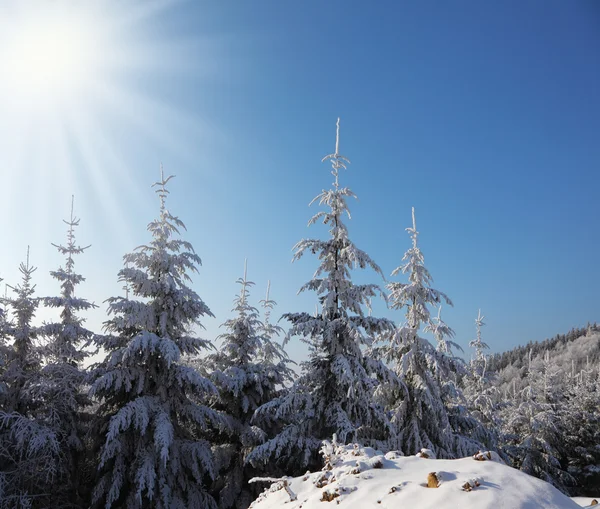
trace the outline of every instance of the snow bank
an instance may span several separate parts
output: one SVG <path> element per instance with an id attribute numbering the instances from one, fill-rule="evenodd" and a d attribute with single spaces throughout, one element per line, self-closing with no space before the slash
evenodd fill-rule
<path id="1" fill-rule="evenodd" d="M 501 507 L 513 509 L 581 509 L 579 505 L 549 484 L 503 464 L 496 455 L 483 453 L 478 460 L 470 457 L 456 460 L 427 459 L 423 457 L 403 457 L 392 452 L 384 455 L 370 448 L 360 448 L 356 446 L 333 446 L 323 448 L 326 465 L 323 470 L 295 478 L 283 478 L 269 486 L 250 507 L 254 509 L 326 509 L 329 504 L 354 509 L 380 508 L 457 509 L 497 509 Z"/>
<path id="2" fill-rule="evenodd" d="M 597 505 L 598 508 L 600 508 L 600 497 L 600 493 L 599 491 L 598 496 L 594 497 L 572 497 L 572 500 L 576 502 L 578 504 L 583 507 L 594 507 Z M 599 503 L 592 506 L 592 503 L 594 500 Z"/>

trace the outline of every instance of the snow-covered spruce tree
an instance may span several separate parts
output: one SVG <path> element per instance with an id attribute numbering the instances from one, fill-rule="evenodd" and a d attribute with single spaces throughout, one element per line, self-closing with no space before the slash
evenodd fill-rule
<path id="1" fill-rule="evenodd" d="M 263 309 L 263 319 L 259 328 L 259 334 L 263 339 L 258 357 L 263 369 L 274 382 L 274 390 L 270 394 L 269 401 L 280 397 L 288 392 L 296 377 L 296 372 L 289 366 L 296 363 L 289 358 L 284 348 L 277 338 L 284 334 L 283 328 L 271 322 L 271 314 L 277 302 L 270 298 L 270 281 L 268 281 L 265 298 L 258 302 Z M 262 421 L 260 428 L 268 439 L 275 437 L 282 429 L 282 422 L 268 421 Z M 267 473 L 274 474 L 271 470 Z"/>
<path id="2" fill-rule="evenodd" d="M 3 348 L 5 367 L 2 372 L 0 384 L 4 389 L 0 396 L 0 508 L 46 507 L 51 505 L 52 486 L 56 479 L 58 460 L 60 449 L 55 433 L 42 418 L 43 401 L 36 397 L 40 383 L 41 355 L 38 343 L 39 329 L 33 322 L 39 301 L 34 295 L 36 286 L 32 284 L 32 276 L 36 269 L 29 264 L 29 247 L 26 262 L 19 266 L 23 281 L 17 286 L 11 288 L 16 296 L 5 300 L 13 315 L 5 324 L 6 343 Z"/>
<path id="3" fill-rule="evenodd" d="M 432 278 L 424 263 L 424 257 L 418 245 L 418 234 L 413 207 L 412 212 L 413 226 L 406 229 L 412 239 L 412 246 L 405 254 L 402 260 L 404 264 L 393 270 L 392 277 L 400 273 L 408 275 L 408 283 L 392 282 L 386 285 L 390 293 L 388 299 L 391 309 L 405 309 L 405 322 L 394 331 L 388 344 L 379 349 L 405 384 L 406 392 L 401 398 L 388 402 L 396 432 L 390 441 L 390 447 L 401 450 L 406 454 L 415 454 L 422 448 L 432 449 L 438 457 L 452 457 L 467 450 L 477 449 L 478 444 L 470 438 L 454 433 L 448 415 L 448 402 L 445 398 L 441 380 L 454 380 L 452 359 L 444 352 L 450 345 L 444 338 L 454 335 L 449 327 L 441 322 L 436 323 L 431 318 L 429 306 L 439 306 L 443 301 L 452 306 L 451 300 L 443 293 L 431 287 Z M 427 339 L 418 335 L 422 325 L 426 331 L 433 331 L 439 346 L 437 350 Z"/>
<path id="4" fill-rule="evenodd" d="M 465 396 L 468 402 L 469 409 L 478 420 L 485 425 L 488 435 L 483 441 L 488 448 L 497 448 L 497 429 L 500 425 L 495 402 L 497 394 L 496 388 L 492 385 L 489 373 L 487 369 L 487 357 L 484 351 L 490 347 L 483 341 L 481 329 L 485 324 L 480 309 L 475 320 L 476 328 L 476 339 L 470 341 L 469 346 L 475 349 L 475 354 L 470 363 L 468 371 L 463 379 Z"/>
<path id="5" fill-rule="evenodd" d="M 462 347 L 450 339 L 454 336 L 454 331 L 441 319 L 441 304 L 437 316 L 425 326 L 424 332 L 431 332 L 436 340 L 436 355 L 426 356 L 441 391 L 441 396 L 453 434 L 452 454 L 457 457 L 462 457 L 473 454 L 484 447 L 488 449 L 496 449 L 494 436 L 469 409 L 468 401 L 460 386 L 460 380 L 467 375 L 468 370 L 462 358 L 454 356 L 452 349 L 457 349 L 462 351 Z"/>
<path id="6" fill-rule="evenodd" d="M 560 461 L 563 437 L 561 431 L 558 410 L 558 396 L 554 382 L 555 374 L 546 355 L 539 368 L 534 364 L 530 350 L 526 378 L 526 387 L 522 390 L 514 404 L 506 409 L 503 426 L 503 449 L 510 459 L 514 467 L 528 474 L 539 478 L 566 492 L 573 483 L 573 478 L 563 467 Z"/>
<path id="7" fill-rule="evenodd" d="M 277 421 L 285 424 L 280 433 L 255 449 L 248 458 L 254 464 L 270 462 L 269 467 L 272 471 L 279 468 L 288 474 L 319 464 L 317 452 L 323 439 L 330 438 L 335 433 L 342 444 L 349 441 L 376 446 L 388 437 L 389 423 L 383 408 L 373 400 L 377 372 L 383 374 L 385 366 L 365 356 L 361 348 L 370 344 L 372 336 L 393 327 L 389 320 L 367 316 L 364 311 L 370 299 L 382 292 L 376 284 L 357 285 L 352 282 L 350 273 L 353 268 L 371 268 L 381 275 L 381 270 L 367 254 L 356 247 L 349 237 L 342 216 L 349 213 L 346 199 L 355 196 L 350 189 L 339 187 L 339 171 L 347 166 L 348 160 L 339 153 L 339 118 L 335 153 L 323 158 L 332 162 L 333 189 L 323 191 L 312 201 L 328 207 L 311 218 L 309 226 L 321 220 L 330 228 L 328 240 L 304 239 L 295 245 L 294 260 L 298 260 L 307 252 L 318 256 L 320 264 L 312 279 L 300 288 L 300 292 L 309 290 L 317 293 L 321 311 L 314 315 L 304 312 L 283 315 L 292 324 L 287 337 L 298 336 L 309 345 L 309 360 L 302 364 L 302 374 L 288 393 L 258 409 L 255 415 L 255 422 L 262 427 Z"/>
<path id="8" fill-rule="evenodd" d="M 489 349 L 489 347 L 486 343 L 482 341 L 481 327 L 485 325 L 483 321 L 484 318 L 481 314 L 481 310 L 478 311 L 478 316 L 475 321 L 477 334 L 476 339 L 470 341 L 469 346 L 475 349 L 475 355 L 472 359 L 470 365 L 473 376 L 476 382 L 476 386 L 479 391 L 483 390 L 486 380 L 486 375 L 487 359 L 484 350 Z"/>
<path id="9" fill-rule="evenodd" d="M 589 365 L 572 382 L 567 389 L 568 401 L 563 404 L 566 408 L 562 415 L 561 424 L 564 451 L 569 467 L 569 471 L 577 481 L 577 495 L 584 496 L 595 496 L 597 488 L 600 484 L 600 472 L 598 468 L 600 460 L 600 372 L 597 367 L 593 370 Z"/>
<path id="10" fill-rule="evenodd" d="M 209 428 L 223 426 L 225 420 L 202 402 L 218 395 L 215 386 L 191 367 L 182 364 L 182 356 L 196 355 L 211 344 L 193 335 L 193 327 L 200 326 L 200 317 L 212 315 L 208 307 L 187 284 L 190 280 L 189 273 L 197 270 L 200 260 L 189 242 L 177 238 L 184 224 L 167 210 L 165 203 L 168 192 L 166 184 L 172 177 L 164 178 L 161 166 L 161 181 L 155 184 L 160 200 L 160 216 L 148 226 L 152 240 L 124 257 L 126 267 L 119 272 L 119 278 L 128 285 L 132 298 L 115 297 L 108 299 L 108 313 L 113 316 L 104 324 L 109 335 L 96 338 L 97 345 L 107 352 L 105 360 L 94 368 L 94 380 L 90 392 L 91 396 L 100 400 L 100 435 L 103 441 L 98 459 L 99 478 L 93 494 L 93 505 L 110 507 L 173 509 L 203 509 L 216 507 L 214 499 L 208 494 L 206 485 L 216 475 L 210 443 L 202 438 Z"/>
<path id="11" fill-rule="evenodd" d="M 60 283 L 60 296 L 43 298 L 42 302 L 48 307 L 60 310 L 60 321 L 44 324 L 40 329 L 38 334 L 46 339 L 41 351 L 44 361 L 36 396 L 44 403 L 40 417 L 53 431 L 59 443 L 61 453 L 55 485 L 53 489 L 53 503 L 55 507 L 67 502 L 83 504 L 85 488 L 80 483 L 81 474 L 85 464 L 84 437 L 89 417 L 83 410 L 91 403 L 84 387 L 87 379 L 87 373 L 82 365 L 88 354 L 84 348 L 93 336 L 92 332 L 83 326 L 84 319 L 77 314 L 97 306 L 84 299 L 76 296 L 76 287 L 86 279 L 75 271 L 75 256 L 83 253 L 88 248 L 77 246 L 75 239 L 75 229 L 79 224 L 79 220 L 74 215 L 72 198 L 70 219 L 63 222 L 68 226 L 66 246 L 53 244 L 66 259 L 64 265 L 49 274 Z"/>
<path id="12" fill-rule="evenodd" d="M 212 438 L 218 473 L 213 488 L 217 495 L 218 506 L 222 509 L 246 509 L 258 494 L 254 485 L 247 482 L 261 473 L 245 462 L 249 453 L 266 439 L 265 432 L 250 423 L 255 410 L 278 395 L 280 386 L 291 380 L 291 371 L 286 365 L 287 357 L 263 332 L 265 328 L 259 319 L 258 310 L 249 304 L 249 288 L 255 284 L 248 280 L 245 266 L 244 277 L 237 280 L 241 286 L 239 296 L 235 299 L 234 316 L 222 325 L 227 331 L 218 338 L 221 342 L 219 351 L 202 359 L 203 369 L 219 389 L 219 396 L 213 406 L 231 419 L 232 429 Z M 270 360 L 265 359 L 265 354 L 269 356 Z M 273 362 L 276 355 L 277 365 Z"/>
<path id="13" fill-rule="evenodd" d="M 12 344 L 7 353 L 5 379 L 7 389 L 2 407 L 7 412 L 13 411 L 26 415 L 34 403 L 29 395 L 24 393 L 25 386 L 30 380 L 33 375 L 37 375 L 41 367 L 40 350 L 36 342 L 39 332 L 39 328 L 32 324 L 40 300 L 35 297 L 35 286 L 31 281 L 36 268 L 29 264 L 29 249 L 28 247 L 26 262 L 20 264 L 19 269 L 22 276 L 21 284 L 15 287 L 10 287 L 16 295 L 11 299 L 4 299 L 8 307 L 12 312 L 13 319 L 8 322 L 5 331 L 6 337 Z"/>
<path id="14" fill-rule="evenodd" d="M 271 373 L 271 377 L 275 382 L 275 386 L 283 386 L 285 383 L 293 381 L 294 376 L 294 372 L 288 365 L 295 362 L 290 360 L 284 348 L 276 339 L 284 332 L 282 327 L 271 322 L 271 312 L 277 304 L 276 301 L 270 298 L 270 281 L 268 281 L 265 298 L 259 301 L 259 303 L 263 309 L 264 318 L 260 324 L 259 331 L 260 335 L 263 339 L 260 346 L 259 358 L 265 368 Z"/>

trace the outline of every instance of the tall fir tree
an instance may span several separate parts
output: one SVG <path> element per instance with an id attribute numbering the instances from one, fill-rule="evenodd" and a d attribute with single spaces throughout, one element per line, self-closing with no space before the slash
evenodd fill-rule
<path id="1" fill-rule="evenodd" d="M 26 262 L 20 264 L 21 284 L 11 288 L 16 296 L 4 300 L 13 316 L 5 321 L 5 334 L 6 342 L 3 348 L 5 367 L 1 374 L 4 391 L 0 392 L 0 498 L 3 508 L 32 508 L 52 506 L 52 489 L 56 481 L 61 451 L 55 432 L 43 419 L 43 401 L 39 396 L 39 388 L 42 382 L 40 374 L 42 359 L 39 343 L 39 327 L 34 324 L 35 314 L 39 304 L 32 278 L 36 268 L 30 264 L 28 247 Z"/>
<path id="2" fill-rule="evenodd" d="M 307 291 L 316 292 L 321 310 L 314 315 L 306 312 L 288 313 L 283 316 L 292 324 L 287 337 L 298 336 L 309 346 L 309 360 L 302 364 L 302 374 L 288 393 L 258 409 L 255 418 L 261 427 L 276 421 L 285 423 L 281 433 L 255 449 L 249 458 L 254 464 L 271 461 L 270 468 L 296 472 L 308 465 L 315 466 L 318 462 L 317 451 L 322 441 L 336 434 L 340 442 L 352 441 L 367 445 L 379 444 L 388 437 L 389 423 L 383 408 L 373 400 L 376 383 L 375 375 L 385 372 L 385 366 L 364 355 L 362 348 L 370 345 L 372 337 L 392 327 L 390 320 L 373 317 L 366 313 L 371 298 L 382 292 L 377 284 L 353 284 L 350 271 L 355 268 L 371 268 L 383 277 L 380 268 L 365 252 L 357 248 L 349 238 L 347 228 L 343 221 L 344 214 L 350 215 L 346 199 L 355 196 L 350 189 L 339 186 L 339 173 L 350 162 L 339 153 L 339 122 L 338 118 L 335 153 L 325 157 L 322 161 L 332 161 L 333 189 L 323 191 L 311 203 L 317 202 L 327 207 L 313 216 L 309 222 L 309 226 L 321 221 L 330 228 L 328 240 L 304 239 L 295 245 L 294 261 L 309 253 L 317 255 L 320 264 L 312 279 L 300 288 L 300 292 Z"/>
<path id="3" fill-rule="evenodd" d="M 460 381 L 465 378 L 468 372 L 468 368 L 462 358 L 456 357 L 453 353 L 453 348 L 462 351 L 462 347 L 450 339 L 454 336 L 454 331 L 441 319 L 441 306 L 439 306 L 438 315 L 424 327 L 424 332 L 431 332 L 436 341 L 436 352 L 427 356 L 430 365 L 440 389 L 441 398 L 446 411 L 453 436 L 451 448 L 452 455 L 456 457 L 462 457 L 474 454 L 484 447 L 488 449 L 496 449 L 493 433 L 480 422 L 470 409 L 468 400 L 461 387 Z"/>
<path id="4" fill-rule="evenodd" d="M 470 363 L 473 376 L 476 381 L 476 385 L 480 391 L 483 390 L 486 380 L 487 359 L 484 350 L 489 349 L 489 347 L 482 339 L 481 327 L 485 326 L 485 323 L 483 322 L 484 316 L 481 315 L 481 310 L 478 311 L 478 316 L 475 321 L 476 325 L 476 339 L 470 341 L 469 346 L 475 349 L 475 354 Z"/>
<path id="5" fill-rule="evenodd" d="M 25 388 L 32 377 L 37 375 L 41 367 L 41 360 L 40 349 L 37 343 L 39 328 L 33 324 L 36 311 L 39 305 L 39 299 L 35 296 L 35 286 L 32 282 L 32 275 L 38 269 L 29 264 L 29 246 L 27 252 L 26 262 L 20 264 L 21 284 L 15 287 L 10 287 L 16 296 L 11 299 L 4 299 L 8 307 L 12 312 L 13 319 L 6 322 L 6 336 L 12 344 L 8 352 L 6 363 L 5 380 L 8 386 L 3 404 L 5 411 L 14 411 L 26 416 L 35 404 L 30 394 L 26 393 Z"/>
<path id="6" fill-rule="evenodd" d="M 470 341 L 469 346 L 475 350 L 467 371 L 463 378 L 464 386 L 464 392 L 470 412 L 484 426 L 485 434 L 479 438 L 487 448 L 496 449 L 498 440 L 497 433 L 500 423 L 498 412 L 497 397 L 497 390 L 492 383 L 492 378 L 488 369 L 488 360 L 485 350 L 490 348 L 482 339 L 482 327 L 486 325 L 483 321 L 485 317 L 481 315 L 480 309 L 475 320 L 476 328 L 476 338 Z"/>
<path id="7" fill-rule="evenodd" d="M 439 306 L 443 301 L 452 306 L 451 300 L 442 292 L 431 287 L 432 278 L 424 263 L 424 257 L 418 245 L 418 233 L 413 207 L 412 212 L 412 226 L 406 229 L 411 238 L 412 245 L 401 260 L 405 263 L 394 270 L 391 275 L 407 274 L 409 283 L 392 282 L 387 285 L 389 292 L 388 300 L 392 309 L 405 309 L 405 322 L 395 329 L 388 344 L 380 350 L 405 384 L 405 393 L 388 402 L 396 432 L 390 441 L 390 447 L 401 450 L 404 454 L 415 454 L 423 448 L 430 449 L 439 457 L 453 457 L 458 445 L 450 424 L 441 383 L 442 379 L 448 378 L 450 367 L 449 359 L 443 351 L 448 349 L 450 345 L 445 338 L 453 335 L 452 330 L 442 322 L 436 324 L 431 318 L 429 306 Z M 418 334 L 422 326 L 435 333 L 439 350 Z"/>
<path id="8" fill-rule="evenodd" d="M 58 440 L 61 452 L 61 460 L 58 466 L 57 481 L 53 490 L 53 496 L 55 507 L 69 501 L 80 505 L 84 504 L 86 486 L 81 482 L 82 471 L 86 470 L 84 436 L 91 417 L 83 410 L 91 404 L 85 386 L 88 375 L 82 364 L 89 355 L 84 346 L 93 338 L 93 332 L 83 326 L 85 320 L 79 314 L 96 307 L 96 305 L 76 295 L 76 287 L 86 280 L 82 275 L 75 272 L 75 256 L 83 253 L 89 246 L 83 247 L 76 245 L 75 230 L 80 220 L 74 216 L 74 199 L 72 196 L 70 219 L 63 221 L 68 226 L 66 246 L 53 244 L 66 259 L 64 265 L 49 274 L 60 283 L 61 292 L 59 296 L 42 298 L 42 302 L 48 307 L 60 310 L 60 321 L 44 324 L 38 333 L 47 340 L 41 350 L 44 361 L 44 366 L 41 371 L 41 382 L 37 390 L 39 398 L 43 401 L 43 419 L 53 430 Z"/>
<path id="9" fill-rule="evenodd" d="M 218 475 L 213 488 L 217 493 L 218 504 L 221 509 L 246 509 L 257 495 L 256 486 L 247 482 L 261 473 L 246 462 L 249 453 L 257 446 L 264 442 L 267 436 L 263 430 L 250 423 L 256 409 L 278 396 L 282 386 L 291 380 L 292 372 L 287 365 L 289 361 L 283 350 L 278 347 L 265 332 L 270 329 L 260 321 L 258 310 L 249 304 L 249 288 L 255 284 L 247 279 L 247 271 L 245 266 L 244 277 L 237 280 L 241 287 L 233 309 L 235 316 L 224 323 L 225 332 L 217 338 L 222 342 L 219 351 L 204 358 L 201 363 L 206 373 L 219 389 L 219 397 L 215 402 L 214 407 L 229 417 L 232 424 L 230 432 L 219 434 L 213 441 L 218 470 Z"/>
<path id="10" fill-rule="evenodd" d="M 167 184 L 171 177 L 164 178 L 161 165 L 161 180 L 155 184 L 160 201 L 160 216 L 148 226 L 152 240 L 124 257 L 125 267 L 119 273 L 119 279 L 127 284 L 132 298 L 115 297 L 108 299 L 108 313 L 113 316 L 104 324 L 109 335 L 97 338 L 97 344 L 107 352 L 106 359 L 95 368 L 91 396 L 100 400 L 101 429 L 99 433 L 104 442 L 99 451 L 99 478 L 93 494 L 93 504 L 108 509 L 112 507 L 172 509 L 195 509 L 216 508 L 216 503 L 207 490 L 207 485 L 216 475 L 210 443 L 203 438 L 211 428 L 225 427 L 225 420 L 204 403 L 219 393 L 213 383 L 182 362 L 185 356 L 195 355 L 211 346 L 209 342 L 194 335 L 193 329 L 200 326 L 200 318 L 213 315 L 208 307 L 188 285 L 191 280 L 188 273 L 196 271 L 201 262 L 190 243 L 177 237 L 185 224 L 166 209 Z"/>

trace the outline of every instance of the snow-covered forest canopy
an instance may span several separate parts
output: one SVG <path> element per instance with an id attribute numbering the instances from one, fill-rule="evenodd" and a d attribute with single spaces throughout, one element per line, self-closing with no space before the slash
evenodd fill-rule
<path id="1" fill-rule="evenodd" d="M 56 295 L 36 295 L 35 280 L 40 277 L 28 255 L 19 268 L 21 279 L 8 282 L 0 310 L 0 508 L 247 508 L 262 490 L 251 478 L 294 476 L 321 468 L 323 440 L 353 443 L 408 457 L 428 448 L 437 458 L 452 459 L 494 450 L 509 465 L 550 483 L 568 495 L 591 495 L 600 485 L 600 330 L 595 324 L 502 354 L 490 355 L 485 340 L 486 322 L 481 310 L 474 310 L 472 338 L 458 338 L 442 318 L 443 306 L 453 306 L 452 298 L 436 287 L 419 244 L 418 213 L 407 204 L 397 233 L 406 226 L 405 253 L 398 253 L 399 266 L 388 275 L 352 238 L 351 206 L 356 194 L 344 185 L 342 171 L 351 161 L 339 152 L 339 118 L 334 152 L 322 160 L 331 166 L 332 188 L 322 190 L 310 204 L 317 208 L 309 223 L 316 235 L 296 243 L 294 261 L 303 258 L 313 264 L 315 274 L 300 289 L 277 286 L 277 292 L 310 292 L 314 299 L 315 312 L 278 308 L 269 289 L 265 297 L 253 295 L 249 272 L 245 268 L 230 316 L 217 317 L 223 324 L 220 337 L 203 337 L 203 320 L 211 315 L 210 288 L 195 288 L 193 276 L 202 269 L 201 256 L 186 238 L 185 223 L 170 210 L 178 208 L 169 195 L 169 177 L 162 173 L 156 185 L 157 217 L 148 224 L 148 241 L 125 256 L 116 276 L 123 287 L 121 295 L 106 296 L 106 317 L 102 331 L 85 327 L 86 312 L 97 305 L 79 294 L 78 285 L 91 275 L 78 274 L 76 261 L 87 250 L 76 243 L 76 229 L 85 227 L 71 211 L 65 244 L 55 244 L 65 263 L 49 273 L 56 281 Z M 286 341 L 297 336 L 306 345 L 307 360 L 296 365 L 285 352 Z M 373 300 L 382 299 L 395 312 L 395 320 L 373 316 Z M 35 315 L 43 306 L 60 311 L 56 322 L 40 322 Z M 365 268 L 372 281 L 358 284 L 356 275 Z"/>

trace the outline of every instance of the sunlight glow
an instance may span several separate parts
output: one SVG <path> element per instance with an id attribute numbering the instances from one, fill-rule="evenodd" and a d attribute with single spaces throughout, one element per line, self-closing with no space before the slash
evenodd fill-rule
<path id="1" fill-rule="evenodd" d="M 33 108 L 56 108 L 66 101 L 83 94 L 93 78 L 100 70 L 100 39 L 96 24 L 82 15 L 74 16 L 64 12 L 47 13 L 43 10 L 22 13 L 20 21 L 8 27 L 8 33 L 4 33 L 3 49 L 1 53 L 4 79 L 3 93 L 10 96 L 15 106 Z"/>
<path id="2" fill-rule="evenodd" d="M 54 211 L 76 194 L 81 216 L 96 217 L 100 228 L 125 246 L 131 237 L 123 206 L 139 209 L 147 202 L 146 182 L 153 182 L 160 158 L 178 156 L 196 164 L 197 140 L 208 140 L 207 128 L 197 116 L 192 117 L 180 107 L 174 107 L 160 96 L 162 81 L 185 72 L 197 76 L 213 67 L 214 41 L 207 37 L 181 37 L 162 27 L 164 17 L 179 0 L 0 0 L 0 175 L 8 191 L 0 202 L 0 214 L 5 216 L 19 210 L 20 224 L 28 225 L 23 232 L 15 232 L 13 236 L 46 240 L 50 228 L 61 223 Z M 138 164 L 149 151 L 156 162 L 152 167 Z"/>

